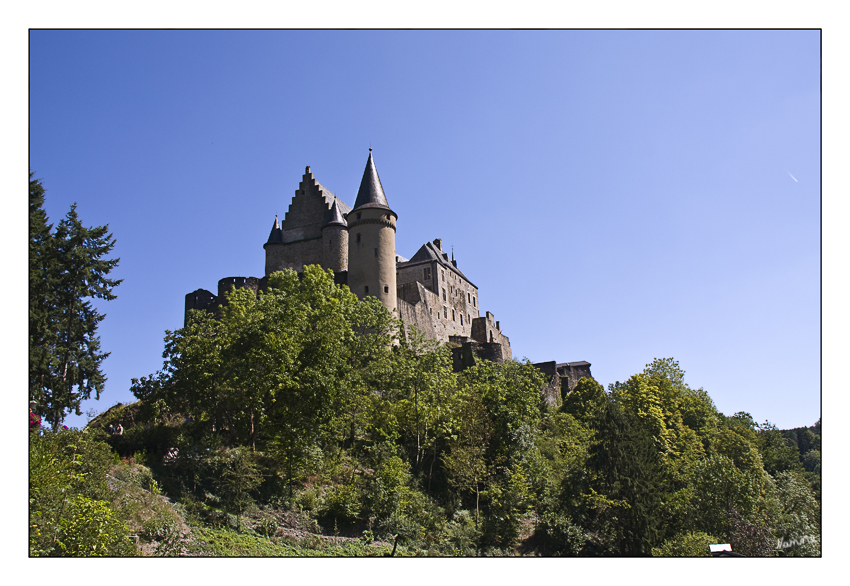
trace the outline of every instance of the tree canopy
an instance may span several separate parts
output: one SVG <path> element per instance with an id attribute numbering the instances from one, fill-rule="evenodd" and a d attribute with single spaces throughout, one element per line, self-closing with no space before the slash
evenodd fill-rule
<path id="1" fill-rule="evenodd" d="M 29 248 L 29 334 L 30 338 L 29 385 L 30 400 L 35 402 L 35 412 L 46 419 L 55 429 L 60 425 L 67 413 L 74 412 L 79 415 L 81 402 L 94 394 L 98 399 L 106 381 L 101 369 L 102 362 L 110 353 L 101 351 L 97 325 L 106 317 L 94 308 L 91 299 L 113 300 L 115 296 L 112 291 L 121 281 L 107 277 L 120 260 L 107 258 L 114 248 L 115 241 L 107 226 L 85 227 L 79 218 L 75 203 L 54 230 L 43 209 L 45 191 L 40 180 L 34 179 L 31 172 L 29 186 L 30 233 Z"/>

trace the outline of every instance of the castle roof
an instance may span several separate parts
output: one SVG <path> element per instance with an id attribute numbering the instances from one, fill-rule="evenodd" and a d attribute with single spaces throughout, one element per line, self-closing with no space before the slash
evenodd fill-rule
<path id="1" fill-rule="evenodd" d="M 330 209 L 325 217 L 325 222 L 322 228 L 332 225 L 339 225 L 347 228 L 347 223 L 343 216 L 343 213 L 338 204 L 345 205 L 339 199 L 335 197 Z"/>
<path id="2" fill-rule="evenodd" d="M 272 230 L 271 231 L 267 243 L 281 243 L 283 242 L 281 225 L 276 215 Z"/>
<path id="3" fill-rule="evenodd" d="M 444 252 L 433 242 L 426 242 L 413 256 L 408 262 L 412 263 L 436 261 L 443 266 L 457 273 L 467 281 L 471 283 L 467 277 L 459 270 L 454 262 L 448 258 L 448 254 Z"/>
<path id="4" fill-rule="evenodd" d="M 370 149 L 369 155 L 353 210 L 354 209 L 367 208 L 377 208 L 390 209 L 375 166 Z"/>

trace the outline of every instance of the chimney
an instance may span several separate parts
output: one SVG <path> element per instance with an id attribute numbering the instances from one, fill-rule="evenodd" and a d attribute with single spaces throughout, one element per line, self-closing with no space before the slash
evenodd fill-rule
<path id="1" fill-rule="evenodd" d="M 438 239 L 433 240 L 434 245 L 441 251 L 442 251 L 442 244 L 441 239 L 437 238 Z"/>

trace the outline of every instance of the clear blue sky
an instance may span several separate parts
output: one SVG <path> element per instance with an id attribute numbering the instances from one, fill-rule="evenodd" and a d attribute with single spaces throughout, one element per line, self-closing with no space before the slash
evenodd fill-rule
<path id="1" fill-rule="evenodd" d="M 283 216 L 307 164 L 322 183 L 352 205 L 370 146 L 390 205 L 398 213 L 397 252 L 409 258 L 423 243 L 437 237 L 454 250 L 460 268 L 479 287 L 481 306 L 499 318 L 516 357 L 539 361 L 587 360 L 602 384 L 625 380 L 657 356 L 677 358 L 691 387 L 704 387 L 726 415 L 742 410 L 784 428 L 809 425 L 820 417 L 820 33 L 816 31 L 34 31 L 30 33 L 30 166 L 45 183 L 48 215 L 56 223 L 74 201 L 85 224 L 109 224 L 117 240 L 119 299 L 101 305 L 107 316 L 100 329 L 108 383 L 101 400 L 84 405 L 99 412 L 120 401 L 131 403 L 130 380 L 161 368 L 164 331 L 182 326 L 184 295 L 200 287 L 213 291 L 222 276 L 263 276 L 265 242 L 276 214 Z M 67 424 L 82 427 L 87 418 L 70 416 Z"/>

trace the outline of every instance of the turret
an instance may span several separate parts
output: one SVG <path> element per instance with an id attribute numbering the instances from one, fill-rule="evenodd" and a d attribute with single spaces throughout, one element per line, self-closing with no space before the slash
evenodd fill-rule
<path id="1" fill-rule="evenodd" d="M 277 265 L 283 249 L 282 226 L 277 216 L 275 216 L 274 223 L 267 242 L 263 246 L 266 252 L 265 275 L 267 276 L 280 268 Z"/>
<path id="2" fill-rule="evenodd" d="M 378 298 L 391 313 L 397 309 L 395 239 L 397 215 L 390 209 L 373 160 L 370 147 L 369 155 L 354 207 L 348 214 L 346 219 L 348 226 L 348 287 L 361 298 L 370 295 Z"/>
<path id="3" fill-rule="evenodd" d="M 323 268 L 329 268 L 337 273 L 348 270 L 348 227 L 337 200 L 335 197 L 322 228 Z"/>

